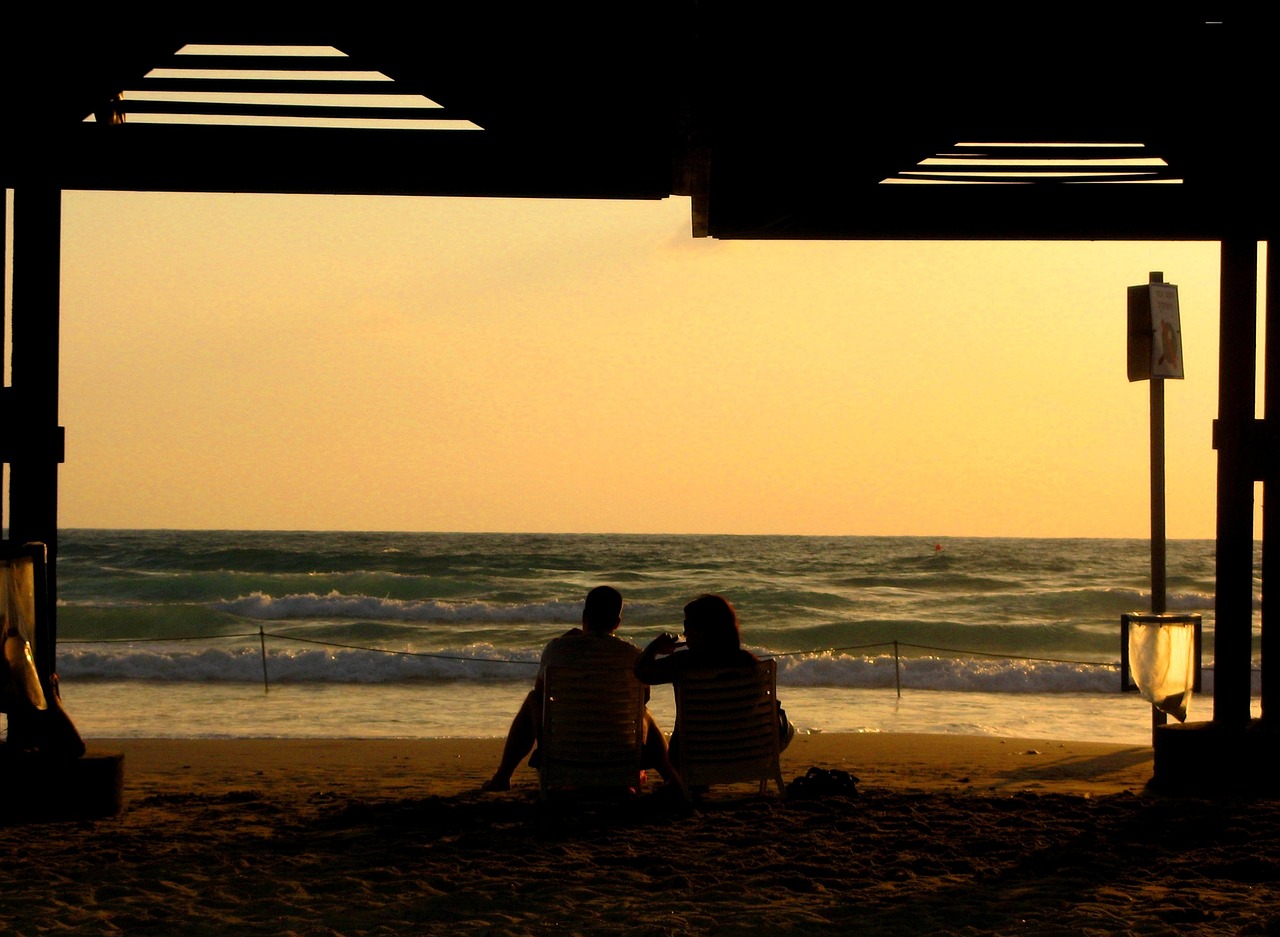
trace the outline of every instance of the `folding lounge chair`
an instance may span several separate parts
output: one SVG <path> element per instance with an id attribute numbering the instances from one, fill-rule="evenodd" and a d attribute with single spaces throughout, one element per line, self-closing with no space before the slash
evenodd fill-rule
<path id="1" fill-rule="evenodd" d="M 780 798 L 785 798 L 785 788 L 780 767 L 780 743 L 776 696 L 776 664 L 769 659 L 747 668 L 685 670 L 675 682 L 676 714 L 675 733 L 678 737 L 675 765 L 686 787 L 693 788 L 714 784 L 759 781 L 759 793 L 764 794 L 771 779 L 777 783 Z"/>
<path id="2" fill-rule="evenodd" d="M 542 799 L 554 788 L 611 788 L 640 790 L 644 732 L 645 688 L 629 670 L 593 669 L 553 666 L 546 669 L 543 681 L 542 733 L 539 742 Z"/>

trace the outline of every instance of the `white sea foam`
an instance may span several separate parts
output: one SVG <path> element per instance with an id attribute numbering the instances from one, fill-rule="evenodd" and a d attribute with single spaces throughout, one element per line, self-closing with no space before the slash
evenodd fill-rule
<path id="1" fill-rule="evenodd" d="M 576 622 L 581 614 L 581 602 L 557 601 L 507 604 L 478 601 L 407 600 L 344 594 L 334 590 L 326 594 L 308 593 L 276 597 L 259 592 L 212 604 L 217 610 L 253 620 L 328 619 L 333 618 L 436 622 Z"/>

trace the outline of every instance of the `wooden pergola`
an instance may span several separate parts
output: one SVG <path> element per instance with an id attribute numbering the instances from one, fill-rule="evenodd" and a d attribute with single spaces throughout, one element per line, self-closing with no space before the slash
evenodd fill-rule
<path id="1" fill-rule="evenodd" d="M 1218 421 L 1216 657 L 1213 724 L 1193 742 L 1168 742 L 1177 768 L 1247 749 L 1245 770 L 1261 770 L 1280 704 L 1264 681 L 1262 726 L 1250 718 L 1254 485 L 1278 480 L 1270 442 L 1280 410 L 1280 328 L 1266 332 L 1265 419 L 1254 418 L 1258 246 L 1275 233 L 1276 183 L 1264 162 L 1271 36 L 1266 13 L 1217 19 L 1211 11 L 1130 15 L 995 8 L 969 15 L 790 7 L 756 15 L 724 2 L 666 0 L 622 5 L 454 7 L 394 14 L 307 12 L 305 18 L 223 12 L 30 11 L 5 13 L 2 65 L 10 94 L 0 179 L 12 197 L 12 385 L 3 389 L 3 459 L 10 468 L 9 538 L 48 544 L 50 593 L 56 597 L 57 468 L 65 453 L 58 415 L 59 225 L 61 191 L 68 189 L 638 199 L 691 196 L 694 237 L 776 239 L 1210 240 L 1221 243 L 1221 356 Z M 37 664 L 45 677 L 55 671 L 56 629 L 50 613 Z M 1264 502 L 1264 531 L 1280 530 L 1277 498 Z M 1264 660 L 1275 644 L 1264 627 Z M 1264 551 L 1264 580 L 1276 562 Z M 1275 264 L 1268 251 L 1268 299 Z"/>

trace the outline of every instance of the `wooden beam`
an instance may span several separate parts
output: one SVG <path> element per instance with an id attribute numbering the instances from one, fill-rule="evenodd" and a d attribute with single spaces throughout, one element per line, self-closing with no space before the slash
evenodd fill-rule
<path id="1" fill-rule="evenodd" d="M 1264 416 L 1266 423 L 1263 475 L 1262 536 L 1263 541 L 1261 577 L 1264 591 L 1269 583 L 1280 583 L 1280 446 L 1276 437 L 1280 429 L 1280 307 L 1275 298 L 1280 285 L 1277 281 L 1277 269 L 1280 265 L 1273 243 L 1268 243 L 1265 288 Z M 1261 659 L 1264 669 L 1261 688 L 1261 707 L 1263 723 L 1276 723 L 1280 718 L 1280 676 L 1268 681 L 1265 668 L 1269 661 L 1274 670 L 1280 667 L 1280 614 L 1268 616 L 1265 603 L 1262 609 Z M 1268 548 L 1269 537 L 1273 546 Z"/>
<path id="2" fill-rule="evenodd" d="M 1279 220 L 1264 199 L 1238 212 L 1224 212 L 1222 205 L 1234 201 L 1232 190 L 1210 185 L 1133 185 L 1104 183 L 1072 185 L 925 185 L 869 183 L 814 173 L 827 186 L 808 186 L 801 175 L 789 180 L 792 188 L 784 189 L 775 180 L 761 179 L 752 187 L 747 179 L 724 178 L 713 165 L 710 189 L 709 232 L 712 237 L 731 239 L 1113 240 L 1221 240 L 1229 230 L 1252 240 L 1264 240 Z"/>
<path id="3" fill-rule="evenodd" d="M 664 139 L 654 134 L 573 136 L 563 132 L 533 138 L 505 136 L 491 132 L 180 125 L 126 124 L 122 126 L 79 125 L 23 166 L 13 166 L 16 178 L 55 178 L 63 189 L 461 196 L 465 197 L 662 198 L 672 193 L 672 159 Z"/>
<path id="4" fill-rule="evenodd" d="M 6 358 L 8 353 L 7 344 L 7 322 L 9 311 L 2 298 L 7 296 L 8 261 L 7 244 L 9 194 L 7 189 L 0 187 L 0 358 Z M 0 416 L 6 423 L 12 420 L 13 415 L 9 411 L 9 407 L 0 401 Z M 7 508 L 0 496 L 0 530 L 4 527 L 4 520 Z M 2 486 L 4 475 L 8 473 L 7 463 L 1 463 L 0 468 L 0 486 Z M 3 365 L 0 363 L 0 388 L 4 388 Z"/>
<path id="5" fill-rule="evenodd" d="M 50 615 L 41 623 L 36 650 L 38 669 L 45 674 L 53 672 L 56 643 L 56 584 L 58 467 L 61 456 L 61 433 L 58 424 L 61 191 L 55 187 L 34 185 L 14 190 L 12 313 L 12 379 L 5 408 L 10 430 L 18 434 L 13 451 L 6 456 L 10 461 L 9 526 L 11 539 L 20 543 L 38 540 L 46 545 Z"/>
<path id="6" fill-rule="evenodd" d="M 1254 418 L 1255 392 L 1257 242 L 1244 238 L 1221 241 L 1219 408 L 1216 427 L 1218 471 L 1217 494 L 1216 598 L 1214 636 L 1214 722 L 1227 726 L 1247 725 L 1251 717 L 1251 662 L 1253 590 L 1253 497 L 1254 475 L 1249 443 Z"/>

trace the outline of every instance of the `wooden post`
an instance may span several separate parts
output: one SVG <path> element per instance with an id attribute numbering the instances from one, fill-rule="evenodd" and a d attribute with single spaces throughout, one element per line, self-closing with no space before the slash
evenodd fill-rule
<path id="1" fill-rule="evenodd" d="M 16 542 L 41 541 L 47 546 L 48 608 L 40 625 L 40 640 L 35 648 L 37 668 L 44 677 L 53 672 L 56 647 L 57 474 L 62 455 L 62 434 L 58 423 L 61 190 L 51 185 L 15 187 L 13 214 L 12 332 L 11 385 L 6 391 L 6 459 L 10 465 L 9 537 Z"/>
<path id="2" fill-rule="evenodd" d="M 1252 240 L 1242 239 L 1221 242 L 1219 408 L 1215 429 L 1218 468 L 1217 491 L 1214 723 L 1224 726 L 1244 726 L 1250 721 L 1253 572 L 1253 438 L 1255 391 L 1257 243 Z"/>
<path id="3" fill-rule="evenodd" d="M 1280 312 L 1273 300 L 1278 285 L 1276 281 L 1277 260 L 1274 241 L 1268 244 L 1265 286 L 1264 393 L 1264 411 L 1266 444 L 1262 449 L 1268 456 L 1263 468 L 1262 538 L 1263 542 L 1261 580 L 1265 590 L 1267 582 L 1280 583 L 1280 556 L 1267 549 L 1267 540 L 1269 533 L 1280 544 L 1280 460 L 1271 456 L 1274 427 L 1280 424 L 1280 365 Z M 1261 685 L 1261 706 L 1263 723 L 1280 718 L 1280 700 L 1274 685 L 1267 680 L 1265 666 L 1280 646 L 1273 631 L 1280 626 L 1280 618 L 1269 625 L 1265 600 L 1262 609 L 1261 659 L 1263 666 Z"/>
<path id="4" fill-rule="evenodd" d="M 267 657 L 265 647 L 265 634 L 263 626 L 260 624 L 259 631 L 261 656 L 264 684 L 264 694 L 269 693 L 269 681 L 267 661 Z"/>
<path id="5" fill-rule="evenodd" d="M 897 639 L 893 640 L 895 667 L 895 684 L 898 698 L 901 698 L 900 662 L 899 643 Z"/>
<path id="6" fill-rule="evenodd" d="M 7 239 L 7 225 L 9 193 L 7 189 L 0 187 L 0 297 L 6 296 L 8 270 Z M 9 308 L 5 305 L 0 311 L 0 357 L 7 358 L 8 353 L 6 332 Z M 14 418 L 8 411 L 8 402 L 0 403 L 0 415 L 6 423 Z M 0 529 L 3 529 L 7 506 L 0 495 Z M 0 486 L 4 485 L 4 474 L 8 471 L 6 462 L 0 456 Z M 7 395 L 7 391 L 3 390 L 5 383 L 2 363 L 0 363 L 0 395 Z M 4 305 L 0 298 L 0 306 Z"/>

